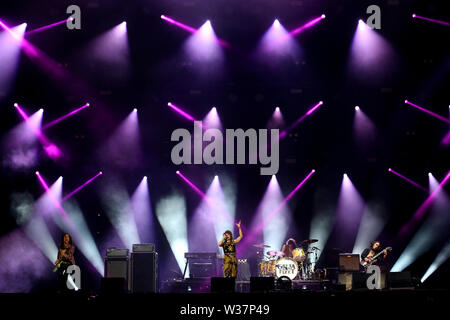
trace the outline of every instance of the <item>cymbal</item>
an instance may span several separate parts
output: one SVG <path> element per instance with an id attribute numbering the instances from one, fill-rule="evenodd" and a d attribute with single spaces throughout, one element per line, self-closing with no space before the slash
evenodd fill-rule
<path id="1" fill-rule="evenodd" d="M 279 257 L 283 257 L 284 255 L 284 253 L 280 251 L 271 251 L 267 252 L 268 255 L 272 257 L 278 256 Z"/>
<path id="2" fill-rule="evenodd" d="M 269 245 L 261 244 L 255 244 L 252 246 L 259 248 L 270 248 L 270 246 Z"/>
<path id="3" fill-rule="evenodd" d="M 310 244 L 320 241 L 317 239 L 306 239 L 308 240 L 304 240 L 300 243 L 306 244 Z"/>

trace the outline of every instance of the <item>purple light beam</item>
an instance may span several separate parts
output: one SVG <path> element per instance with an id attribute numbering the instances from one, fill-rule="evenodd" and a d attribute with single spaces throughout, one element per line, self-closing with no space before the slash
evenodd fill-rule
<path id="1" fill-rule="evenodd" d="M 283 200 L 271 213 L 267 215 L 265 219 L 254 228 L 252 230 L 250 234 L 244 237 L 243 245 L 240 247 L 244 248 L 250 243 L 254 241 L 254 239 L 264 228 L 274 217 L 287 203 L 295 194 L 309 179 L 315 172 L 314 168 Z"/>
<path id="2" fill-rule="evenodd" d="M 179 171 L 176 171 L 176 174 L 182 178 L 191 188 L 205 200 L 207 201 L 210 206 L 217 209 L 222 213 L 224 213 L 228 215 L 232 215 L 230 213 L 226 212 L 217 204 L 193 183 Z"/>
<path id="3" fill-rule="evenodd" d="M 444 186 L 450 178 L 450 171 L 448 171 L 445 177 L 439 184 L 436 188 L 427 198 L 422 204 L 416 211 L 413 216 L 401 229 L 398 235 L 403 238 L 416 227 L 437 196 L 438 193 L 442 190 Z"/>
<path id="4" fill-rule="evenodd" d="M 161 19 L 175 25 L 176 26 L 180 28 L 193 34 L 198 32 L 202 30 L 202 27 L 196 29 L 192 27 L 177 21 L 172 18 L 168 17 L 164 15 L 161 15 Z M 229 47 L 229 44 L 225 41 L 221 39 L 215 37 L 215 39 L 221 46 L 225 47 Z M 212 29 L 211 24 L 212 23 L 208 20 L 202 25 Z"/>
<path id="5" fill-rule="evenodd" d="M 12 31 L 5 23 L 0 20 L 0 26 L 6 31 L 15 39 L 19 42 L 21 42 L 23 41 L 23 37 L 20 35 Z M 26 27 L 27 25 L 25 22 L 24 26 Z"/>
<path id="6" fill-rule="evenodd" d="M 442 138 L 441 144 L 446 146 L 450 145 L 450 130 L 443 139 Z"/>
<path id="7" fill-rule="evenodd" d="M 191 121 L 196 121 L 195 118 L 186 112 L 184 111 L 179 107 L 170 102 L 168 102 L 168 106 L 181 115 L 185 118 Z"/>
<path id="8" fill-rule="evenodd" d="M 68 215 L 62 206 L 60 202 L 61 201 L 58 201 L 50 190 L 50 189 L 48 185 L 44 179 L 38 171 L 36 171 L 36 177 L 37 175 L 39 181 L 43 187 L 45 191 L 49 196 L 54 205 L 57 209 L 61 215 L 65 223 L 69 226 L 71 230 L 75 230 L 75 229 Z"/>
<path id="9" fill-rule="evenodd" d="M 388 171 L 398 176 L 416 187 L 428 193 L 428 190 L 424 187 L 410 179 L 401 174 L 390 168 L 389 167 Z"/>
<path id="10" fill-rule="evenodd" d="M 284 118 L 279 107 L 276 107 L 273 113 L 266 126 L 266 127 L 270 129 L 279 128 L 283 128 L 284 126 Z"/>
<path id="11" fill-rule="evenodd" d="M 41 143 L 45 151 L 50 158 L 55 159 L 61 157 L 62 153 L 57 146 L 50 142 L 48 138 L 39 130 L 31 124 L 29 118 L 22 108 L 16 103 L 15 102 L 14 106 L 27 124 L 29 124 L 30 127 L 36 135 L 38 139 Z"/>
<path id="12" fill-rule="evenodd" d="M 28 35 L 41 32 L 47 30 L 51 28 L 53 28 L 62 24 L 64 24 L 68 21 L 70 21 L 74 19 L 71 17 L 68 18 L 51 24 L 34 29 L 29 31 L 24 34 L 27 35 Z"/>
<path id="13" fill-rule="evenodd" d="M 86 104 L 76 109 L 61 117 L 50 122 L 42 127 L 42 130 L 45 130 L 54 125 L 62 121 L 70 116 L 75 114 L 84 109 L 90 106 L 89 102 L 88 104 L 87 102 Z"/>
<path id="14" fill-rule="evenodd" d="M 161 15 L 161 19 L 166 21 L 179 27 L 191 33 L 194 33 L 198 30 L 194 28 L 177 21 L 171 18 L 164 15 Z"/>
<path id="15" fill-rule="evenodd" d="M 412 17 L 415 18 L 428 21 L 431 22 L 443 25 L 449 27 L 450 25 L 450 23 L 445 21 L 439 20 L 434 19 L 421 16 L 417 15 L 418 14 L 413 14 Z"/>
<path id="16" fill-rule="evenodd" d="M 405 100 L 404 103 L 412 106 L 434 117 L 442 121 L 448 123 L 446 124 L 450 124 L 450 120 L 444 117 L 433 112 L 415 104 L 407 100 Z"/>
<path id="17" fill-rule="evenodd" d="M 20 58 L 21 49 L 21 45 L 24 33 L 26 28 L 26 24 L 24 23 L 20 25 L 7 30 L 7 32 L 1 32 L 0 35 L 0 90 L 3 94 L 1 99 L 3 99 L 13 86 L 14 80 L 19 62 Z M 0 23 L 4 24 L 0 20 Z"/>
<path id="18" fill-rule="evenodd" d="M 101 175 L 102 175 L 102 171 L 100 171 L 94 176 L 86 181 L 81 185 L 65 196 L 63 198 L 61 202 L 63 202 L 67 200 L 73 196 L 77 193 L 82 189 L 85 187 L 94 180 Z"/>
<path id="19" fill-rule="evenodd" d="M 350 49 L 350 53 L 347 64 L 347 70 L 349 74 L 365 82 L 375 82 L 380 81 L 384 78 L 391 75 L 395 71 L 398 64 L 398 56 L 390 43 L 374 30 L 369 27 L 364 21 L 359 20 L 356 30 L 353 37 Z"/>
<path id="20" fill-rule="evenodd" d="M 202 125 L 204 129 L 217 129 L 222 130 L 222 126 L 220 118 L 216 107 L 212 107 L 208 114 L 204 117 L 202 121 Z"/>
<path id="21" fill-rule="evenodd" d="M 322 14 L 322 15 L 318 17 L 313 19 L 301 26 L 289 32 L 289 36 L 293 37 L 299 34 L 305 30 L 306 29 L 311 27 L 326 18 L 325 14 Z"/>
<path id="22" fill-rule="evenodd" d="M 194 191 L 200 195 L 201 197 L 206 198 L 207 198 L 206 194 L 202 191 L 196 186 L 188 179 L 179 171 L 176 171 L 176 174 L 182 178 L 190 187 L 194 189 Z"/>
<path id="23" fill-rule="evenodd" d="M 138 186 L 135 190 L 130 200 L 130 204 L 133 216 L 136 223 L 137 230 L 139 235 L 139 239 L 145 243 L 154 243 L 156 239 L 155 238 L 153 215 L 150 196 L 147 176 L 144 176 Z"/>
<path id="24" fill-rule="evenodd" d="M 320 101 L 309 110 L 302 116 L 299 118 L 285 130 L 281 132 L 279 137 L 280 139 L 284 138 L 287 134 L 289 132 L 302 122 L 304 119 L 310 115 L 315 111 L 322 105 L 323 105 L 323 101 Z"/>

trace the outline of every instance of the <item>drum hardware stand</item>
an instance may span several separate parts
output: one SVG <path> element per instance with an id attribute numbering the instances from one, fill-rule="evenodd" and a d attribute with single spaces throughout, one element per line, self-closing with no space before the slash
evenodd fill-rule
<path id="1" fill-rule="evenodd" d="M 303 266 L 302 264 L 303 276 L 303 280 L 313 280 L 315 273 L 315 266 L 317 262 L 318 258 L 317 251 L 320 251 L 320 249 L 316 247 L 312 247 L 311 250 L 307 250 L 307 257 L 303 263 L 305 264 Z M 314 263 L 312 263 L 310 258 L 309 257 L 310 254 L 314 254 Z"/>
<path id="2" fill-rule="evenodd" d="M 313 266 L 311 263 L 311 279 L 315 274 L 315 269 L 318 258 L 317 252 L 321 250 L 320 249 L 316 247 L 312 247 L 311 249 L 314 254 L 314 262 Z"/>

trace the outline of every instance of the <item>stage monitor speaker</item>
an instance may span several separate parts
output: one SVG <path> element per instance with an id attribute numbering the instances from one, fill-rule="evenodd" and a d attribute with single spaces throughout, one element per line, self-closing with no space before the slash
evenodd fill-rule
<path id="1" fill-rule="evenodd" d="M 360 271 L 360 263 L 359 254 L 344 253 L 340 253 L 342 254 L 339 254 L 339 271 L 344 272 L 353 272 Z"/>
<path id="2" fill-rule="evenodd" d="M 136 253 L 131 253 L 130 268 L 130 273 L 131 293 L 154 293 L 158 291 L 158 279 L 157 275 L 158 273 L 157 268 L 158 264 L 157 259 L 157 252 L 140 252 Z"/>
<path id="3" fill-rule="evenodd" d="M 250 280 L 250 291 L 253 292 L 266 292 L 273 291 L 275 287 L 275 281 L 273 277 L 251 277 Z"/>
<path id="4" fill-rule="evenodd" d="M 127 284 L 124 278 L 122 277 L 117 278 L 111 277 L 109 278 L 101 278 L 100 289 L 100 293 L 103 295 L 112 295 L 125 294 L 127 291 Z"/>
<path id="5" fill-rule="evenodd" d="M 219 292 L 221 293 L 228 292 L 230 293 L 235 292 L 235 278 L 231 278 L 227 277 L 228 278 L 220 277 L 212 277 L 211 280 L 211 292 Z"/>
<path id="6" fill-rule="evenodd" d="M 410 288 L 414 288 L 410 272 L 406 271 L 404 272 L 389 272 L 386 277 L 386 283 L 388 288 L 391 289 Z"/>

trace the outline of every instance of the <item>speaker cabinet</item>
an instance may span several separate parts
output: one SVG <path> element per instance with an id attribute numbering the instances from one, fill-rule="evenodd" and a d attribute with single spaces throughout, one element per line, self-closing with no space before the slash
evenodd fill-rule
<path id="1" fill-rule="evenodd" d="M 106 256 L 104 265 L 105 270 L 104 272 L 105 278 L 123 278 L 126 284 L 127 291 L 129 291 L 129 266 L 128 257 L 110 257 Z"/>
<path id="2" fill-rule="evenodd" d="M 158 257 L 156 252 L 139 252 L 135 253 L 131 253 L 130 268 L 130 275 L 131 293 L 154 293 L 158 291 L 158 278 L 157 276 L 158 272 L 157 268 L 158 262 L 157 263 Z"/>
<path id="3" fill-rule="evenodd" d="M 106 257 L 105 260 L 105 277 L 108 278 L 123 278 L 127 280 L 128 278 L 128 259 L 126 258 L 116 258 Z"/>
<path id="4" fill-rule="evenodd" d="M 273 277 L 251 277 L 250 280 L 250 291 L 253 292 L 266 292 L 274 290 L 275 286 L 275 281 Z"/>
<path id="5" fill-rule="evenodd" d="M 211 292 L 218 292 L 222 293 L 224 292 L 228 292 L 230 293 L 235 292 L 235 278 L 214 277 L 212 277 L 211 280 Z"/>
<path id="6" fill-rule="evenodd" d="M 410 289 L 414 288 L 410 272 L 405 271 L 407 272 L 389 272 L 386 277 L 386 281 L 388 289 Z"/>

